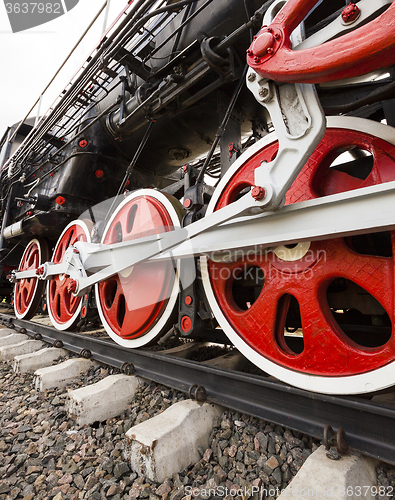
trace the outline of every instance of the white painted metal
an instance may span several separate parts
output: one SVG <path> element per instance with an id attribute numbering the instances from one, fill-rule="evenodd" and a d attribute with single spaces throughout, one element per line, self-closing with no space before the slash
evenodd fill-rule
<path id="1" fill-rule="evenodd" d="M 317 147 L 325 132 L 326 121 L 320 104 L 314 86 L 302 84 L 286 84 L 278 86 L 273 82 L 257 78 L 250 82 L 247 74 L 247 84 L 254 97 L 269 111 L 279 143 L 279 150 L 273 162 L 263 164 L 255 169 L 255 184 L 264 188 L 266 193 L 261 205 L 271 209 L 278 209 L 285 200 L 285 194 L 310 156 Z"/>
<path id="2" fill-rule="evenodd" d="M 279 145 L 279 149 L 273 161 L 263 164 L 255 169 L 255 185 L 265 188 L 265 195 L 261 203 L 268 210 L 279 209 L 285 201 L 285 194 L 324 135 L 326 122 L 324 114 L 314 86 L 312 85 L 289 83 L 279 85 L 260 76 L 250 67 L 246 77 L 246 85 L 260 104 L 265 107 L 270 115 L 276 134 Z M 282 7 L 286 4 L 286 0 L 277 0 L 269 8 L 263 19 L 263 26 L 270 25 Z M 293 46 L 300 44 L 304 38 L 304 24 L 302 23 L 292 32 L 291 39 Z"/>
<path id="3" fill-rule="evenodd" d="M 284 245 L 279 246 L 274 248 L 273 252 L 279 259 L 284 261 L 291 262 L 299 260 L 305 256 L 308 252 L 312 243 L 307 241 L 306 242 L 298 243 L 295 247 L 291 248 Z"/>
<path id="4" fill-rule="evenodd" d="M 267 248 L 280 245 L 293 244 L 305 241 L 316 241 L 336 237 L 390 230 L 395 229 L 395 214 L 387 208 L 395 203 L 395 181 L 371 187 L 288 205 L 277 212 L 263 214 L 252 217 L 243 217 L 217 227 L 209 229 L 188 241 L 179 245 L 166 254 L 157 255 L 154 259 L 168 258 L 172 256 L 178 258 L 186 257 L 191 250 L 197 255 L 208 254 L 212 252 L 225 252 L 236 249 Z"/>
<path id="5" fill-rule="evenodd" d="M 274 82 L 261 77 L 250 67 L 246 77 L 246 85 L 260 104 L 266 108 L 271 118 L 279 145 L 278 153 L 272 162 L 263 164 L 255 169 L 255 185 L 265 188 L 265 196 L 260 204 L 270 210 L 281 208 L 287 191 L 305 163 L 317 146 L 324 134 L 326 125 L 326 120 L 317 95 L 313 85 L 299 84 L 286 84 L 278 85 Z M 272 4 L 264 16 L 263 25 L 269 25 L 287 1 L 279 0 Z M 292 34 L 291 39 L 293 46 L 300 44 L 304 37 L 303 22 Z"/>
<path id="6" fill-rule="evenodd" d="M 76 271 L 67 263 L 56 265 L 56 272 L 68 274 L 78 282 L 76 294 L 81 295 L 92 285 L 132 266 L 149 259 L 185 258 L 219 252 L 227 253 L 233 249 L 271 248 L 276 246 L 343 236 L 395 229 L 395 213 L 388 210 L 388 206 L 393 205 L 395 200 L 395 181 L 345 193 L 341 193 L 286 206 L 279 211 L 236 218 L 229 222 L 222 215 L 236 212 L 232 206 L 245 206 L 245 197 L 198 222 L 188 227 L 159 235 L 154 239 L 144 239 L 111 245 L 87 244 L 79 241 L 75 246 L 79 251 L 74 260 L 81 258 L 79 266 L 89 273 L 87 277 L 82 276 L 79 267 Z M 219 220 L 218 225 L 208 224 Z M 101 269 L 91 274 L 91 270 Z M 226 223 L 219 224 L 224 218 Z M 111 263 L 103 267 L 104 262 Z"/>
<path id="7" fill-rule="evenodd" d="M 206 257 L 201 257 L 201 263 L 202 279 L 207 298 L 214 315 L 225 333 L 244 356 L 261 369 L 280 380 L 303 389 L 315 392 L 331 394 L 356 394 L 373 392 L 393 386 L 395 378 L 395 361 L 383 367 L 368 373 L 350 376 L 336 377 L 329 377 L 317 376 L 299 372 L 283 367 L 263 357 L 241 338 L 223 314 L 211 287 Z M 332 127 L 355 130 L 377 136 L 395 145 L 395 129 L 385 125 L 358 118 L 342 117 L 333 117 L 328 119 L 328 126 Z M 207 213 L 209 214 L 213 211 L 224 188 L 241 166 L 234 163 L 219 184 L 209 205 Z M 382 208 L 385 212 L 390 213 L 393 202 L 388 201 Z M 358 190 L 346 193 L 349 197 L 363 190 Z M 384 188 L 395 183 L 387 183 L 375 187 Z M 331 225 L 332 220 L 322 219 L 322 223 Z M 355 225 L 363 215 L 356 214 Z M 345 217 L 348 213 L 344 211 L 341 217 Z M 333 236 L 339 236 L 335 230 Z"/>

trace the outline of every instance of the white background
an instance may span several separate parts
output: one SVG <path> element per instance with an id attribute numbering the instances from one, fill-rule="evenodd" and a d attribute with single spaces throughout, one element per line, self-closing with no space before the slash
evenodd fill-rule
<path id="1" fill-rule="evenodd" d="M 63 62 L 81 35 L 105 2 L 105 0 L 82 0 L 69 12 L 54 20 L 38 27 L 14 34 L 11 29 L 3 0 L 0 1 L 0 139 L 7 127 L 21 120 L 29 110 Z M 48 95 L 44 98 L 41 111 L 45 112 L 100 40 L 103 28 L 104 16 L 103 12 L 86 38 L 81 44 L 53 84 Z M 127 4 L 127 0 L 111 0 L 107 26 L 109 26 Z M 36 109 L 31 115 L 36 116 Z"/>

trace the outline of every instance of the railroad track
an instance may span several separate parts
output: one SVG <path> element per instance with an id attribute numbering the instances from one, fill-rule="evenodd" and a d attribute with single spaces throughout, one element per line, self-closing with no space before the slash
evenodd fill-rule
<path id="1" fill-rule="evenodd" d="M 118 345 L 111 341 L 80 334 L 57 330 L 52 327 L 32 321 L 20 320 L 9 314 L 2 312 L 0 316 L 1 323 L 29 336 L 39 338 L 48 343 L 117 368 L 122 369 L 125 373 L 145 378 L 188 393 L 197 400 L 209 400 L 234 410 L 249 414 L 298 431 L 322 440 L 326 426 L 331 426 L 333 430 L 344 429 L 347 443 L 350 448 L 388 463 L 395 465 L 395 407 L 362 397 L 352 397 L 324 395 L 301 390 L 277 381 L 265 375 L 256 375 L 216 367 L 205 363 L 177 357 L 165 350 L 157 352 L 147 349 L 130 350 Z"/>

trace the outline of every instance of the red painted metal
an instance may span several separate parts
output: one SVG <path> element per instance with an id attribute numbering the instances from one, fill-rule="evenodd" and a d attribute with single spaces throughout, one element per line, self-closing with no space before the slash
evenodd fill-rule
<path id="1" fill-rule="evenodd" d="M 186 315 L 181 318 L 180 325 L 183 332 L 188 333 L 192 328 L 192 321 L 189 316 L 186 316 Z"/>
<path id="2" fill-rule="evenodd" d="M 300 24 L 317 2 L 317 0 L 289 0 L 279 12 L 269 27 L 263 27 L 247 52 L 247 62 L 260 76 L 281 82 L 320 83 L 355 77 L 377 70 L 389 67 L 395 63 L 395 3 L 391 4 L 385 12 L 375 19 L 353 31 L 319 46 L 300 50 L 292 50 L 290 36 L 293 30 Z"/>
<path id="3" fill-rule="evenodd" d="M 72 295 L 73 287 L 73 280 L 64 275 L 57 275 L 50 281 L 49 288 L 49 292 L 47 298 L 47 305 L 51 312 L 54 321 L 60 325 L 64 324 L 72 320 L 81 302 L 81 297 L 75 297 Z M 56 245 L 52 261 L 57 264 L 62 262 L 65 253 L 67 249 L 78 241 L 82 241 L 86 242 L 87 238 L 83 228 L 78 225 L 72 225 L 63 235 Z"/>
<path id="4" fill-rule="evenodd" d="M 305 256 L 295 261 L 280 260 L 274 252 L 258 252 L 232 263 L 209 262 L 211 284 L 221 310 L 236 333 L 262 356 L 289 369 L 309 374 L 327 376 L 342 376 L 359 374 L 376 369 L 387 364 L 395 359 L 394 331 L 386 344 L 374 348 L 362 347 L 348 337 L 334 318 L 328 303 L 326 294 L 328 286 L 337 278 L 344 278 L 357 284 L 374 297 L 383 306 L 394 326 L 394 257 L 380 257 L 354 252 L 342 237 L 320 242 L 313 242 Z M 287 193 L 287 204 L 395 180 L 395 147 L 380 139 L 364 133 L 341 129 L 327 129 L 325 136 Z M 255 154 L 237 171 L 223 191 L 216 206 L 216 210 L 234 201 L 242 190 L 254 184 L 254 170 L 263 161 L 271 162 L 277 152 L 278 144 L 274 142 Z M 373 168 L 364 181 L 329 167 L 338 154 L 354 146 L 370 152 L 374 159 Z M 284 326 L 291 297 L 298 301 L 302 323 L 304 348 L 300 354 L 293 353 L 285 341 Z M 236 303 L 233 287 L 245 272 L 247 278 L 258 271 L 264 274 L 264 284 L 255 302 L 247 304 L 246 311 Z M 395 254 L 395 234 L 392 234 L 392 249 Z"/>
<path id="5" fill-rule="evenodd" d="M 38 282 L 38 278 L 28 278 L 19 281 L 16 283 L 14 296 L 15 298 L 15 303 L 14 305 L 18 313 L 21 315 L 25 314 L 32 302 L 35 296 Z M 25 252 L 19 267 L 19 271 L 26 271 L 32 269 L 36 269 L 40 264 L 40 250 L 38 244 L 33 240 Z"/>
<path id="6" fill-rule="evenodd" d="M 77 283 L 76 280 L 71 279 L 68 281 L 67 290 L 69 293 L 73 293 L 75 292 L 77 287 Z"/>
<path id="7" fill-rule="evenodd" d="M 173 263 L 169 262 L 148 262 L 137 265 L 99 284 L 99 299 L 105 320 L 114 332 L 122 338 L 127 339 L 134 339 L 142 336 L 148 332 L 161 316 L 168 302 L 174 282 L 174 274 Z M 173 230 L 173 224 L 170 216 L 165 207 L 155 198 L 148 196 L 141 196 L 133 199 L 121 208 L 112 221 L 104 236 L 103 242 L 109 244 L 136 239 Z"/>
<path id="8" fill-rule="evenodd" d="M 350 3 L 350 4 L 346 6 L 342 12 L 341 16 L 344 22 L 347 23 L 351 23 L 355 21 L 359 16 L 360 15 L 360 11 L 359 7 L 355 4 L 354 3 Z"/>
<path id="9" fill-rule="evenodd" d="M 254 199 L 258 201 L 265 197 L 265 193 L 266 193 L 264 188 L 260 186 L 254 186 L 251 191 L 251 194 Z"/>

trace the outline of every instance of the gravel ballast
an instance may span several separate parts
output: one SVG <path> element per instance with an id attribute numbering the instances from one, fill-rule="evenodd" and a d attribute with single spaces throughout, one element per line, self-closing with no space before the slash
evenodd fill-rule
<path id="1" fill-rule="evenodd" d="M 151 482 L 131 471 L 123 456 L 125 434 L 131 427 L 160 413 L 176 402 L 188 398 L 184 393 L 153 383 L 140 386 L 134 398 L 119 417 L 92 425 L 79 427 L 67 417 L 64 407 L 69 390 L 97 382 L 117 370 L 102 367 L 94 368 L 83 379 L 78 379 L 65 389 L 36 392 L 32 384 L 32 375 L 18 375 L 13 372 L 11 362 L 0 363 L 0 500 L 22 499 L 27 500 L 53 499 L 57 500 L 100 499 L 126 500 L 137 499 L 162 500 L 183 500 L 217 498 L 245 500 L 251 496 L 251 485 L 268 490 L 267 499 L 275 498 L 281 490 L 286 487 L 308 457 L 319 444 L 316 440 L 237 412 L 226 411 L 217 419 L 209 438 L 209 449 L 199 449 L 201 460 L 160 484 Z M 381 485 L 395 487 L 395 468 L 381 464 L 378 468 L 378 480 Z M 264 500 L 266 496 L 255 492 L 251 500 Z"/>

